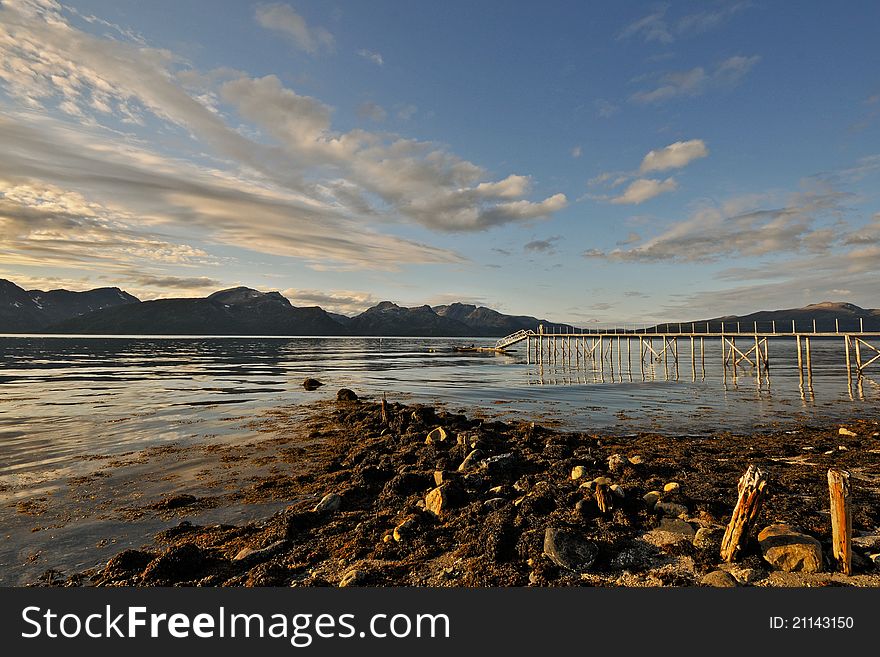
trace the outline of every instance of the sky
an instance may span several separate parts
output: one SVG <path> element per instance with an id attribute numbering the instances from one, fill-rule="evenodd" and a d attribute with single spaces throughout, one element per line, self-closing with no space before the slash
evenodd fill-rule
<path id="1" fill-rule="evenodd" d="M 461 301 L 583 326 L 697 319 L 836 300 L 880 308 L 880 3 L 854 0 L 846 3 L 755 1 L 646 2 L 290 1 L 0 0 L 0 275 L 30 289 L 120 287 L 144 299 L 203 295 L 237 285 L 282 292 L 294 303 L 353 315 L 385 299 L 407 306 Z"/>

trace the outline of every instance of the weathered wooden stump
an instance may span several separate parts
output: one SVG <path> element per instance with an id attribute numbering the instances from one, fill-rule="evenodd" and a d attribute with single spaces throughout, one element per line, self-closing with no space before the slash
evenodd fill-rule
<path id="1" fill-rule="evenodd" d="M 604 514 L 613 507 L 612 495 L 610 488 L 607 484 L 600 482 L 596 484 L 594 491 L 594 495 L 600 512 Z"/>
<path id="2" fill-rule="evenodd" d="M 766 477 L 761 469 L 753 465 L 749 465 L 745 473 L 738 482 L 738 500 L 722 540 L 721 551 L 721 558 L 728 562 L 733 562 L 747 542 L 750 530 L 758 515 L 762 504 L 766 485 Z"/>
<path id="3" fill-rule="evenodd" d="M 849 576 L 852 572 L 852 512 L 850 504 L 850 473 L 843 470 L 829 469 L 827 475 L 830 497 L 832 528 L 832 538 L 833 556 L 840 566 L 843 573 Z"/>

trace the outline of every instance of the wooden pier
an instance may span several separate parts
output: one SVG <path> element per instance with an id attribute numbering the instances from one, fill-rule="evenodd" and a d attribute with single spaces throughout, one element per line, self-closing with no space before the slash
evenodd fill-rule
<path id="1" fill-rule="evenodd" d="M 528 363 L 542 365 L 563 365 L 579 368 L 588 364 L 602 373 L 607 367 L 613 378 L 614 372 L 633 371 L 633 361 L 644 375 L 645 367 L 660 363 L 677 371 L 680 363 L 689 364 L 695 379 L 698 369 L 705 375 L 706 358 L 719 358 L 725 376 L 730 372 L 735 378 L 740 372 L 753 374 L 759 383 L 769 376 L 771 363 L 770 343 L 786 340 L 795 342 L 802 388 L 812 389 L 813 364 L 811 342 L 815 340 L 838 340 L 843 348 L 841 364 L 845 366 L 851 392 L 853 378 L 860 385 L 862 376 L 868 367 L 880 361 L 880 332 L 840 331 L 836 322 L 834 331 L 817 331 L 815 321 L 807 332 L 793 322 L 789 331 L 781 330 L 774 321 L 767 330 L 755 323 L 750 332 L 736 322 L 729 326 L 722 322 L 715 326 L 694 324 L 678 325 L 678 331 L 670 331 L 670 325 L 664 325 L 662 333 L 652 329 L 575 330 L 567 327 L 561 330 L 547 329 L 540 325 L 537 330 L 522 330 L 497 340 L 495 350 L 505 350 L 518 343 L 525 342 Z"/>

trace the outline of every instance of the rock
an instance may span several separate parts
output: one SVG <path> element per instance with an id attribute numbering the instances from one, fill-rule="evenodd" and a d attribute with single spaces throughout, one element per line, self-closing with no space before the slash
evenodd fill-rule
<path id="1" fill-rule="evenodd" d="M 717 570 L 707 573 L 701 580 L 700 585 L 714 587 L 737 587 L 738 584 L 735 578 L 727 572 L 721 570 Z"/>
<path id="2" fill-rule="evenodd" d="M 735 578 L 738 583 L 743 584 L 752 584 L 761 580 L 767 577 L 767 573 L 763 570 L 759 568 L 736 566 L 729 569 L 731 575 Z"/>
<path id="3" fill-rule="evenodd" d="M 661 493 L 658 491 L 650 491 L 643 496 L 643 500 L 649 509 L 653 509 L 661 497 Z"/>
<path id="4" fill-rule="evenodd" d="M 593 542 L 570 531 L 552 527 L 548 527 L 545 532 L 543 549 L 544 553 L 549 559 L 562 568 L 576 572 L 583 573 L 588 571 L 595 561 L 599 552 L 598 546 Z"/>
<path id="5" fill-rule="evenodd" d="M 576 480 L 580 479 L 586 476 L 588 472 L 587 468 L 582 465 L 578 465 L 573 468 L 571 472 L 571 479 Z"/>
<path id="6" fill-rule="evenodd" d="M 629 462 L 627 458 L 619 454 L 616 453 L 611 455 L 608 459 L 608 468 L 611 472 L 616 473 L 621 472 L 623 469 Z"/>
<path id="7" fill-rule="evenodd" d="M 876 568 L 880 568 L 880 553 L 873 553 L 868 555 L 868 560 L 873 563 Z"/>
<path id="8" fill-rule="evenodd" d="M 392 533 L 393 539 L 397 542 L 404 542 L 413 536 L 417 523 L 417 518 L 410 516 L 395 527 Z"/>
<path id="9" fill-rule="evenodd" d="M 357 586 L 366 580 L 367 574 L 363 571 L 353 569 L 344 574 L 339 583 L 339 587 L 344 587 Z"/>
<path id="10" fill-rule="evenodd" d="M 449 437 L 446 431 L 441 427 L 437 427 L 428 433 L 425 440 L 425 444 L 432 444 L 445 443 Z"/>
<path id="11" fill-rule="evenodd" d="M 601 485 L 610 486 L 612 483 L 611 479 L 607 477 L 597 477 L 591 482 L 595 485 Z"/>
<path id="12" fill-rule="evenodd" d="M 346 388 L 341 388 L 337 393 L 337 401 L 351 402 L 356 401 L 359 399 L 356 393 L 351 390 Z"/>
<path id="13" fill-rule="evenodd" d="M 481 469 L 485 471 L 488 476 L 493 477 L 509 473 L 513 468 L 516 458 L 512 452 L 498 455 L 487 458 L 482 461 L 480 465 Z"/>
<path id="14" fill-rule="evenodd" d="M 425 509 L 437 516 L 441 516 L 460 503 L 464 495 L 460 489 L 451 483 L 445 483 L 429 492 L 425 499 Z"/>
<path id="15" fill-rule="evenodd" d="M 625 491 L 621 485 L 615 484 L 610 485 L 610 491 L 616 496 L 620 498 L 625 498 Z"/>
<path id="16" fill-rule="evenodd" d="M 500 497 L 494 497 L 484 501 L 483 506 L 488 509 L 493 510 L 499 509 L 507 504 L 508 500 L 504 498 Z"/>
<path id="17" fill-rule="evenodd" d="M 458 472 L 465 472 L 477 468 L 483 456 L 483 452 L 475 449 L 470 452 L 458 468 Z"/>
<path id="18" fill-rule="evenodd" d="M 262 549 L 242 548 L 232 560 L 236 562 L 245 562 L 248 564 L 254 564 L 270 558 L 282 550 L 287 545 L 287 541 L 283 540 L 279 540 Z"/>
<path id="19" fill-rule="evenodd" d="M 663 492 L 670 493 L 678 492 L 682 486 L 677 482 L 670 482 L 665 484 L 663 488 Z"/>
<path id="20" fill-rule="evenodd" d="M 631 457 L 629 457 L 629 460 L 630 464 L 635 465 L 640 465 L 644 464 L 645 461 L 643 457 L 639 455 L 635 455 Z"/>
<path id="21" fill-rule="evenodd" d="M 839 430 L 839 435 L 853 437 L 857 436 L 858 435 L 854 432 L 842 426 Z"/>
<path id="22" fill-rule="evenodd" d="M 812 537 L 794 530 L 789 525 L 778 523 L 764 528 L 758 535 L 759 544 L 765 560 L 776 568 L 788 572 L 804 572 L 811 573 L 822 572 L 822 551 L 820 542 Z"/>
<path id="23" fill-rule="evenodd" d="M 303 388 L 310 391 L 314 390 L 323 385 L 322 381 L 312 378 L 306 378 L 302 383 Z"/>
<path id="24" fill-rule="evenodd" d="M 718 527 L 702 527 L 696 531 L 693 540 L 693 545 L 699 549 L 709 550 L 713 552 L 719 552 L 724 533 L 724 528 Z"/>
<path id="25" fill-rule="evenodd" d="M 451 481 L 459 482 L 461 479 L 461 473 L 442 470 L 435 471 L 433 476 L 435 485 L 438 486 Z"/>
<path id="26" fill-rule="evenodd" d="M 695 536 L 695 530 L 691 524 L 683 520 L 676 518 L 668 518 L 664 517 L 660 523 L 658 530 L 680 535 L 692 540 Z"/>
<path id="27" fill-rule="evenodd" d="M 688 510 L 686 506 L 681 504 L 663 501 L 658 501 L 654 507 L 654 512 L 659 512 L 667 516 L 676 517 L 687 514 Z"/>
<path id="28" fill-rule="evenodd" d="M 342 497 L 334 493 L 329 493 L 323 497 L 313 509 L 315 512 L 322 513 L 331 513 L 337 511 L 341 507 Z"/>

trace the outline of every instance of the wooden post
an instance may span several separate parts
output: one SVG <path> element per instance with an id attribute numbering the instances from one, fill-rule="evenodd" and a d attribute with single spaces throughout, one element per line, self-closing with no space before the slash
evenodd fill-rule
<path id="1" fill-rule="evenodd" d="M 595 487 L 594 494 L 599 511 L 604 514 L 612 507 L 612 494 L 607 484 L 603 483 L 597 483 Z"/>
<path id="2" fill-rule="evenodd" d="M 845 334 L 844 337 L 844 341 L 846 356 L 846 366 L 848 378 L 852 379 L 851 378 L 851 370 L 850 347 L 850 341 L 849 336 Z"/>
<path id="3" fill-rule="evenodd" d="M 845 575 L 852 575 L 852 513 L 850 503 L 850 473 L 843 470 L 829 469 L 827 474 L 830 496 L 830 502 L 832 526 L 832 541 L 833 555 Z"/>
<path id="4" fill-rule="evenodd" d="M 745 546 L 751 529 L 760 511 L 766 487 L 766 477 L 762 470 L 754 465 L 749 465 L 745 473 L 738 482 L 738 499 L 730 521 L 723 536 L 720 555 L 727 562 L 733 562 Z"/>
<path id="5" fill-rule="evenodd" d="M 861 354 L 860 347 L 860 338 L 856 337 L 854 340 L 855 352 L 856 358 L 857 372 L 861 377 L 863 367 L 862 364 Z"/>
<path id="6" fill-rule="evenodd" d="M 383 392 L 383 397 L 381 403 L 381 421 L 383 425 L 388 425 L 388 409 L 387 404 L 386 393 Z"/>

